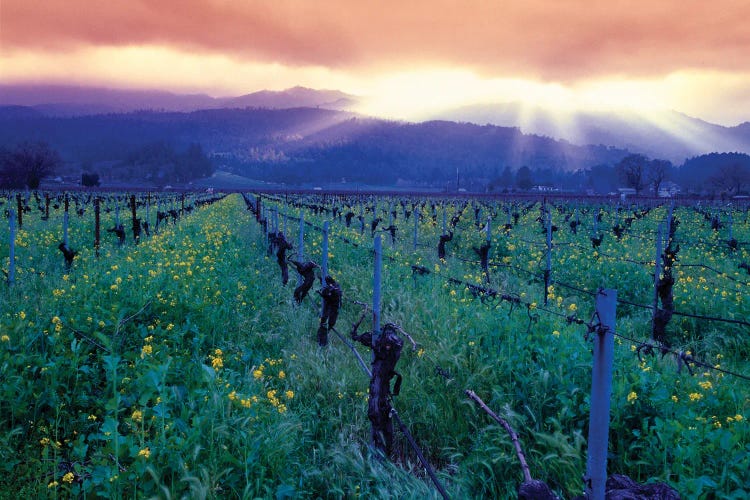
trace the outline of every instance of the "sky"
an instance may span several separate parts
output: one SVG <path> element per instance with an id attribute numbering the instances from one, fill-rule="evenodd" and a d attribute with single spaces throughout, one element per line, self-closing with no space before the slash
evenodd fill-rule
<path id="1" fill-rule="evenodd" d="M 643 110 L 672 109 L 719 124 L 733 125 L 750 120 L 750 0 L 609 0 L 529 0 L 512 2 L 497 0 L 106 0 L 0 0 L 0 82 L 67 83 L 125 88 L 161 89 L 181 93 L 204 93 L 214 96 L 236 96 L 264 89 L 279 90 L 295 86 L 340 90 L 361 96 L 361 112 L 410 120 L 464 104 L 519 101 L 551 108 L 598 110 Z"/>

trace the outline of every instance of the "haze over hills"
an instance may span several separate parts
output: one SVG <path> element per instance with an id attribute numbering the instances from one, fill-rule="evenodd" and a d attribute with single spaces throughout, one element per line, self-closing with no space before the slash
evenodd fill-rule
<path id="1" fill-rule="evenodd" d="M 741 152 L 750 153 L 750 121 L 731 127 L 714 124 L 674 111 L 656 111 L 648 113 L 637 113 L 630 111 L 614 112 L 610 111 L 594 112 L 563 110 L 550 111 L 539 107 L 523 105 L 519 103 L 499 103 L 465 106 L 432 114 L 431 118 L 483 124 L 492 124 L 502 126 L 517 126 L 525 133 L 547 136 L 581 145 L 590 144 L 602 144 L 639 152 L 653 158 L 663 158 L 679 164 L 687 158 L 712 152 Z"/>
<path id="2" fill-rule="evenodd" d="M 99 171 L 112 180 L 164 179 L 165 166 L 189 154 L 198 162 L 208 157 L 218 169 L 258 180 L 281 183 L 346 182 L 443 188 L 451 183 L 477 190 L 510 188 L 520 182 L 515 178 L 524 167 L 534 173 L 530 182 L 574 190 L 594 188 L 599 192 L 609 192 L 621 186 L 613 167 L 632 152 L 672 161 L 676 167 L 687 163 L 686 158 L 697 157 L 690 170 L 690 189 L 699 189 L 720 169 L 746 163 L 750 169 L 750 156 L 742 154 L 702 156 L 712 152 L 750 152 L 750 122 L 727 128 L 674 112 L 649 116 L 632 114 L 555 112 L 513 104 L 464 107 L 439 114 L 445 118 L 415 123 L 366 117 L 344 109 L 355 108 L 359 98 L 339 91 L 321 91 L 297 87 L 278 92 L 262 91 L 237 97 L 216 98 L 201 94 L 183 95 L 157 91 L 126 91 L 98 88 L 0 85 L 0 150 L 28 141 L 43 141 L 59 152 L 71 177 L 86 169 Z"/>
<path id="3" fill-rule="evenodd" d="M 750 153 L 750 121 L 730 128 L 715 124 L 674 111 L 639 114 L 632 112 L 617 112 L 551 111 L 538 106 L 530 106 L 517 103 L 487 103 L 460 107 L 427 115 L 427 120 L 442 120 L 520 128 L 523 133 L 545 136 L 579 145 L 604 145 L 641 153 L 653 158 L 667 159 L 677 164 L 691 157 L 712 152 L 739 152 Z M 296 87 L 280 91 L 260 91 L 236 97 L 213 97 L 203 94 L 179 94 L 155 90 L 120 90 L 104 88 L 55 85 L 0 85 L 0 105 L 16 105 L 29 107 L 49 116 L 78 116 L 107 113 L 120 113 L 144 110 L 191 112 L 206 109 L 237 108 L 257 108 L 280 109 L 308 107 L 348 111 L 356 111 L 360 98 L 337 90 L 318 90 Z"/>
<path id="4" fill-rule="evenodd" d="M 0 105 L 10 105 L 30 107 L 50 116 L 76 116 L 109 113 L 120 113 L 144 110 L 154 110 L 187 112 L 205 109 L 236 108 L 264 108 L 275 109 L 301 107 L 319 107 L 329 109 L 349 109 L 357 103 L 357 97 L 335 90 L 317 90 L 300 87 L 295 87 L 281 91 L 271 91 L 265 90 L 234 97 L 212 97 L 205 94 L 179 94 L 157 90 L 130 90 L 62 85 L 0 85 Z"/>

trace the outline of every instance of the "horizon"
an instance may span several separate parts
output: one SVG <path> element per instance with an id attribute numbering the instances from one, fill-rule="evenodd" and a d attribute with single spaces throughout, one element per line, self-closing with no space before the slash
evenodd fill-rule
<path id="1" fill-rule="evenodd" d="M 630 112 L 648 117 L 670 109 L 717 125 L 734 126 L 750 120 L 750 60 L 743 56 L 750 52 L 750 37 L 742 24 L 750 13 L 750 4 L 728 0 L 708 5 L 670 0 L 658 3 L 595 5 L 580 1 L 557 4 L 534 1 L 518 5 L 495 6 L 479 0 L 461 4 L 426 2 L 394 3 L 372 11 L 367 4 L 334 0 L 312 5 L 291 0 L 268 5 L 258 1 L 235 5 L 193 0 L 176 8 L 168 2 L 91 5 L 83 0 L 52 1 L 39 4 L 16 0 L 5 0 L 0 33 L 0 69 L 4 83 L 65 84 L 135 90 L 161 90 L 179 94 L 204 94 L 214 97 L 238 96 L 263 90 L 278 91 L 298 86 L 315 89 L 334 89 L 365 98 L 356 111 L 372 116 L 418 121 L 460 106 L 502 102 L 519 102 L 530 112 L 539 106 L 558 116 L 565 127 L 565 114 L 572 110 Z"/>

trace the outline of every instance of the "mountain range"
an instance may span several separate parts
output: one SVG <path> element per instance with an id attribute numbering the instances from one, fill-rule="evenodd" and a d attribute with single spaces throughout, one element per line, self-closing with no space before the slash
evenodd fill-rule
<path id="1" fill-rule="evenodd" d="M 731 127 L 715 124 L 674 111 L 657 111 L 646 113 L 638 113 L 631 111 L 605 112 L 565 111 L 552 111 L 536 106 L 522 105 L 518 103 L 495 103 L 466 106 L 433 114 L 430 118 L 482 124 L 487 123 L 502 126 L 519 126 L 523 132 L 551 137 L 580 145 L 591 144 L 603 144 L 641 153 L 653 158 L 667 159 L 678 165 L 688 158 L 712 152 L 750 152 L 750 121 Z"/>
<path id="2" fill-rule="evenodd" d="M 451 121 L 519 128 L 523 133 L 544 136 L 578 145 L 604 145 L 641 153 L 653 158 L 667 159 L 678 165 L 688 158 L 712 152 L 739 152 L 750 153 L 750 121 L 731 127 L 715 124 L 674 111 L 645 114 L 630 111 L 614 112 L 553 111 L 537 106 L 523 105 L 519 103 L 486 103 L 472 105 L 436 112 L 427 116 L 428 120 Z M 348 111 L 355 111 L 362 98 L 336 90 L 319 90 L 297 87 L 279 91 L 265 90 L 234 97 L 212 97 L 205 94 L 179 94 L 155 90 L 123 90 L 106 88 L 63 85 L 18 85 L 0 84 L 0 106 L 17 105 L 31 108 L 47 116 L 65 117 L 109 113 L 124 113 L 142 110 L 177 112 L 230 108 L 255 108 L 282 109 L 306 107 Z"/>
<path id="3" fill-rule="evenodd" d="M 648 116 L 608 113 L 558 113 L 516 104 L 476 105 L 445 111 L 422 123 L 386 120 L 354 113 L 359 98 L 336 90 L 322 91 L 297 87 L 281 91 L 263 91 L 236 97 L 216 98 L 200 94 L 184 95 L 158 91 L 125 91 L 101 88 L 0 85 L 0 150 L 27 141 L 45 142 L 60 153 L 68 173 L 74 176 L 87 169 L 107 173 L 108 178 L 137 181 L 146 168 L 156 176 L 171 159 L 192 150 L 198 158 L 205 152 L 220 170 L 260 180 L 280 183 L 341 182 L 438 187 L 458 183 L 474 189 L 513 185 L 513 178 L 524 166 L 534 172 L 534 182 L 574 189 L 589 187 L 606 177 L 605 184 L 597 188 L 607 193 L 618 186 L 613 166 L 632 152 L 672 161 L 677 166 L 712 152 L 750 152 L 750 122 L 728 128 L 673 112 Z M 716 169 L 750 161 L 750 156 L 725 154 L 710 157 L 709 167 L 691 175 L 692 185 L 700 186 Z"/>
<path id="4" fill-rule="evenodd" d="M 130 90 L 62 85 L 0 85 L 0 106 L 27 106 L 49 116 L 78 116 L 111 113 L 123 113 L 142 110 L 150 110 L 188 112 L 204 109 L 243 108 L 260 108 L 277 109 L 301 107 L 319 107 L 329 109 L 348 109 L 358 101 L 355 96 L 336 90 L 317 90 L 301 87 L 295 87 L 280 91 L 272 91 L 264 90 L 236 97 L 212 97 L 205 94 L 179 94 L 157 90 Z"/>

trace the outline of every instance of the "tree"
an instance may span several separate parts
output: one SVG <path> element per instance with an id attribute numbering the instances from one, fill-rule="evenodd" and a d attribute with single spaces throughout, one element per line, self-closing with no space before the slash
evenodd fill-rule
<path id="1" fill-rule="evenodd" d="M 598 193 L 608 193 L 617 189 L 617 176 L 613 166 L 605 164 L 600 164 L 591 167 L 591 168 L 585 171 L 586 181 L 586 187 Z"/>
<path id="2" fill-rule="evenodd" d="M 94 173 L 84 172 L 82 175 L 81 184 L 85 187 L 94 187 L 100 185 L 100 177 L 98 173 Z"/>
<path id="3" fill-rule="evenodd" d="M 0 169 L 0 183 L 3 187 L 17 189 L 27 187 L 31 189 L 38 189 L 41 179 L 54 173 L 55 169 L 61 164 L 61 159 L 58 153 L 47 144 L 42 142 L 35 143 L 27 142 L 19 144 L 14 150 L 6 151 L 2 154 L 2 165 Z"/>
<path id="4" fill-rule="evenodd" d="M 533 181 L 531 171 L 529 167 L 524 165 L 525 166 L 520 167 L 516 174 L 516 183 L 518 188 L 522 190 L 530 190 L 533 186 Z"/>
<path id="5" fill-rule="evenodd" d="M 648 163 L 647 174 L 647 180 L 651 185 L 655 196 L 659 196 L 659 190 L 662 183 L 667 177 L 672 167 L 671 162 L 667 160 L 655 159 Z"/>
<path id="6" fill-rule="evenodd" d="M 618 175 L 625 184 L 629 187 L 635 189 L 636 195 L 641 191 L 645 184 L 646 178 L 646 170 L 649 163 L 648 158 L 640 154 L 630 154 L 622 159 L 619 163 L 615 165 L 615 169 Z"/>
<path id="7" fill-rule="evenodd" d="M 709 178 L 709 183 L 714 186 L 720 189 L 729 195 L 736 195 L 743 191 L 750 186 L 750 168 L 737 162 L 720 167 L 718 172 Z"/>

